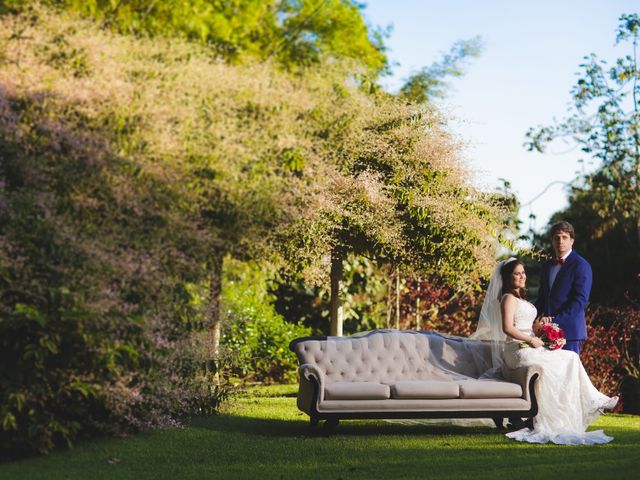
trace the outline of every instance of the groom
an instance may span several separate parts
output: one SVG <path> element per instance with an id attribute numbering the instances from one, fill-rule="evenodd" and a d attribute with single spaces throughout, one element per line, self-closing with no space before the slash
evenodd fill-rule
<path id="1" fill-rule="evenodd" d="M 543 263 L 541 272 L 539 293 L 535 304 L 538 314 L 543 322 L 551 321 L 558 324 L 564 331 L 567 342 L 564 349 L 580 353 L 582 342 L 587 339 L 586 331 L 585 312 L 592 284 L 592 272 L 591 267 L 587 261 L 572 250 L 574 239 L 574 227 L 568 222 L 562 221 L 551 226 L 551 243 L 556 257 Z"/>

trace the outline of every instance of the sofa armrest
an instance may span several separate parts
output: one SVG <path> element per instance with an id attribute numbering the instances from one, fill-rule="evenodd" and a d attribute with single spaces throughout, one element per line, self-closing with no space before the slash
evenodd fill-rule
<path id="1" fill-rule="evenodd" d="M 542 372 L 542 368 L 537 365 L 531 365 L 513 369 L 505 368 L 507 380 L 513 383 L 517 383 L 521 386 L 523 393 L 523 398 L 527 401 L 531 402 L 532 399 L 530 393 L 530 384 L 533 388 L 532 379 L 537 379 Z"/>
<path id="2" fill-rule="evenodd" d="M 297 404 L 299 409 L 309 414 L 316 410 L 318 405 L 324 399 L 324 374 L 316 365 L 306 363 L 300 366 L 298 370 L 299 372 L 299 388 L 297 400 Z"/>

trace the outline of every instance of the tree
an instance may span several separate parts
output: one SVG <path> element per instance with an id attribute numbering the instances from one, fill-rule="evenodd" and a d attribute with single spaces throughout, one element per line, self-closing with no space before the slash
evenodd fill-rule
<path id="1" fill-rule="evenodd" d="M 384 42 L 384 33 L 367 25 L 363 19 L 361 11 L 365 6 L 353 0 L 285 0 L 277 3 L 277 16 L 282 19 L 280 25 L 280 37 L 275 46 L 268 49 L 269 54 L 275 54 L 288 64 L 305 65 L 329 58 L 348 59 L 365 68 L 365 72 L 374 78 L 388 68 Z"/>
<path id="2" fill-rule="evenodd" d="M 585 57 L 580 77 L 572 91 L 573 105 L 571 115 L 564 120 L 550 126 L 533 128 L 527 133 L 527 149 L 543 152 L 548 144 L 558 138 L 569 138 L 579 146 L 583 152 L 599 162 L 594 171 L 583 176 L 570 188 L 569 207 L 551 219 L 564 218 L 574 223 L 580 235 L 576 246 L 594 263 L 595 275 L 594 294 L 597 299 L 614 301 L 620 297 L 614 291 L 622 293 L 630 286 L 638 294 L 640 287 L 636 274 L 640 268 L 640 192 L 639 184 L 640 170 L 640 72 L 638 68 L 637 53 L 640 22 L 638 15 L 621 15 L 616 34 L 616 44 L 629 43 L 629 54 L 617 59 L 611 68 L 594 54 Z"/>
<path id="3" fill-rule="evenodd" d="M 304 259 L 294 267 L 330 273 L 332 300 L 331 333 L 337 335 L 341 330 L 338 308 L 342 263 L 348 254 L 362 255 L 379 262 L 426 274 L 437 273 L 453 283 L 473 282 L 492 265 L 498 234 L 502 229 L 502 211 L 491 196 L 476 191 L 469 183 L 463 167 L 458 161 L 456 144 L 443 128 L 441 119 L 434 110 L 415 106 L 380 92 L 372 101 L 360 95 L 351 95 L 343 102 L 333 101 L 334 111 L 345 118 L 340 129 L 335 130 L 328 140 L 334 145 L 323 175 L 327 182 L 319 193 L 317 206 L 297 224 L 288 240 L 282 243 L 289 249 L 282 255 L 286 258 Z"/>
<path id="4" fill-rule="evenodd" d="M 482 42 L 478 36 L 469 40 L 460 40 L 454 43 L 447 54 L 441 60 L 423 68 L 409 77 L 400 89 L 399 95 L 403 98 L 415 103 L 421 104 L 433 99 L 443 98 L 447 93 L 449 86 L 446 79 L 450 77 L 461 77 L 465 72 L 466 65 L 470 59 L 478 57 L 482 50 Z"/>
<path id="5" fill-rule="evenodd" d="M 288 68 L 312 65 L 330 58 L 349 59 L 375 77 L 387 67 L 382 34 L 366 25 L 361 14 L 362 6 L 352 0 L 232 0 L 228 1 L 184 0 L 157 1 L 153 0 L 49 0 L 49 3 L 61 6 L 98 20 L 120 32 L 143 36 L 176 36 L 207 45 L 214 54 L 232 62 L 276 60 Z M 33 0 L 8 0 L 8 8 L 31 4 Z"/>

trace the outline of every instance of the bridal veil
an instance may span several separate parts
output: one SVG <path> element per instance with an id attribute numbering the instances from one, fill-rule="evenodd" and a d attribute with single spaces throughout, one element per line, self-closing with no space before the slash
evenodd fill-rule
<path id="1" fill-rule="evenodd" d="M 498 263 L 494 270 L 487 289 L 486 294 L 481 310 L 476 331 L 468 339 L 476 340 L 491 341 L 491 353 L 492 367 L 483 374 L 484 378 L 502 377 L 502 368 L 504 364 L 504 355 L 506 336 L 502 329 L 501 300 L 503 284 L 501 274 L 501 269 L 505 265 L 517 259 L 512 257 Z"/>

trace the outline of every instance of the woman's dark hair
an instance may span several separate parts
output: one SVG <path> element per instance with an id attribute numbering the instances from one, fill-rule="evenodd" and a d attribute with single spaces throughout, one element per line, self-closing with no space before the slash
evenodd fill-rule
<path id="1" fill-rule="evenodd" d="M 501 296 L 510 293 L 521 299 L 525 299 L 525 289 L 516 289 L 513 284 L 512 276 L 513 272 L 518 265 L 522 265 L 524 268 L 524 264 L 520 259 L 516 259 L 506 263 L 501 267 L 500 272 L 502 280 L 502 287 Z"/>

